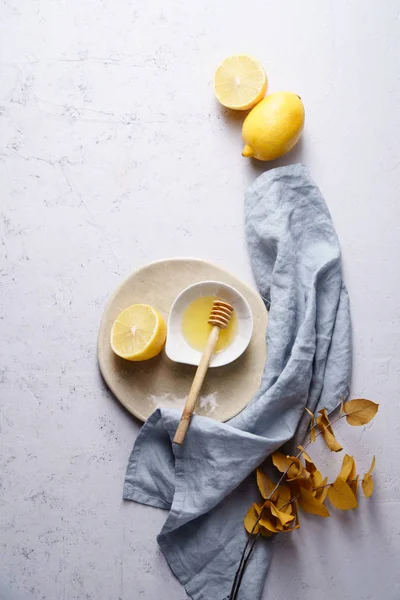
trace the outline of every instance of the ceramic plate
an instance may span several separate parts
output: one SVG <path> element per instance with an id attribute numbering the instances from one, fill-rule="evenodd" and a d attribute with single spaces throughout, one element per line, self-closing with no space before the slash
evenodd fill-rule
<path id="1" fill-rule="evenodd" d="M 123 360 L 114 354 L 110 345 L 110 334 L 113 322 L 122 310 L 135 303 L 147 303 L 158 309 L 167 321 L 172 304 L 181 291 L 189 286 L 205 280 L 219 281 L 235 287 L 249 303 L 254 321 L 253 335 L 247 350 L 235 361 L 228 365 L 210 370 L 205 380 L 196 413 L 223 421 L 229 420 L 243 409 L 258 390 L 266 358 L 266 347 L 265 338 L 268 315 L 264 304 L 258 293 L 224 270 L 210 263 L 195 259 L 178 258 L 159 261 L 148 265 L 131 274 L 115 291 L 107 304 L 100 326 L 98 341 L 98 362 L 103 377 L 110 389 L 127 410 L 143 422 L 159 406 L 182 409 L 195 373 L 195 367 L 171 361 L 164 352 L 152 360 L 135 363 Z"/>

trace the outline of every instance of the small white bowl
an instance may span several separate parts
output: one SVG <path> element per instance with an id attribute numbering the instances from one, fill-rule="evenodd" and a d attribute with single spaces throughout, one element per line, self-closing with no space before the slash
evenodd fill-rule
<path id="1" fill-rule="evenodd" d="M 217 367 L 226 365 L 235 360 L 244 353 L 251 339 L 253 330 L 253 318 L 249 304 L 243 296 L 234 288 L 226 284 L 215 281 L 204 281 L 190 286 L 182 291 L 173 303 L 169 316 L 166 346 L 166 354 L 172 361 L 198 366 L 202 353 L 194 349 L 186 342 L 182 330 L 182 320 L 183 314 L 189 304 L 200 297 L 209 296 L 217 297 L 231 304 L 235 311 L 237 318 L 237 334 L 230 345 L 212 357 L 210 367 Z"/>

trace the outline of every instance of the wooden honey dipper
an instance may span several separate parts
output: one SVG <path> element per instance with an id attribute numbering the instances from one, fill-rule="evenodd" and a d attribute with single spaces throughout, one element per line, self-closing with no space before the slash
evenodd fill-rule
<path id="1" fill-rule="evenodd" d="M 219 336 L 220 329 L 226 329 L 229 323 L 233 313 L 233 308 L 229 303 L 219 300 L 214 300 L 208 322 L 212 327 L 198 367 L 179 423 L 173 441 L 178 444 L 183 444 L 189 427 L 190 423 L 201 389 L 206 374 Z"/>

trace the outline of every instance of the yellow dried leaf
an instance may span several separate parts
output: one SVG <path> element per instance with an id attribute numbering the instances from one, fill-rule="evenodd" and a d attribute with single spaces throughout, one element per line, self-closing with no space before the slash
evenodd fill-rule
<path id="1" fill-rule="evenodd" d="M 294 477 L 287 478 L 287 482 L 290 486 L 291 482 L 293 482 L 297 481 L 301 481 L 301 485 L 308 488 L 312 487 L 311 480 L 311 476 L 309 472 L 304 469 L 303 469 Z M 308 485 L 304 482 L 306 482 L 309 481 L 311 485 Z"/>
<path id="2" fill-rule="evenodd" d="M 354 495 L 357 499 L 358 480 L 358 476 L 356 476 L 356 465 L 354 457 L 346 454 L 343 459 L 341 470 L 337 478 L 346 481 Z"/>
<path id="3" fill-rule="evenodd" d="M 357 497 L 358 485 L 359 479 L 359 475 L 355 476 L 357 477 L 351 477 L 350 481 L 348 482 L 355 496 Z"/>
<path id="4" fill-rule="evenodd" d="M 276 525 L 276 521 L 275 517 L 271 515 L 271 512 L 264 509 L 263 512 L 262 516 L 260 519 L 260 525 L 269 531 L 273 533 L 277 533 L 279 530 Z"/>
<path id="5" fill-rule="evenodd" d="M 305 512 L 317 515 L 323 517 L 329 517 L 330 515 L 328 510 L 321 501 L 314 497 L 313 492 L 304 488 L 300 488 L 300 494 L 299 505 Z"/>
<path id="6" fill-rule="evenodd" d="M 262 497 L 265 499 L 272 499 L 274 502 L 278 496 L 277 490 L 274 491 L 276 484 L 268 477 L 269 476 L 258 468 L 256 474 L 257 480 L 257 484 Z M 272 496 L 270 495 L 274 492 Z"/>
<path id="7" fill-rule="evenodd" d="M 310 415 L 311 419 L 311 425 L 315 424 L 314 423 L 314 421 L 315 417 L 313 412 L 311 411 L 306 407 L 305 406 L 305 411 Z"/>
<path id="8" fill-rule="evenodd" d="M 296 478 L 303 469 L 303 466 L 298 458 L 294 456 L 287 456 L 280 452 L 276 452 L 272 454 L 272 461 L 274 465 L 279 471 L 283 473 L 287 471 L 287 475 L 288 479 Z"/>
<path id="9" fill-rule="evenodd" d="M 376 459 L 375 455 L 374 455 L 372 460 L 370 468 L 368 472 L 368 474 L 370 474 L 371 475 L 376 463 Z"/>
<path id="10" fill-rule="evenodd" d="M 353 481 L 356 477 L 356 464 L 353 456 L 353 461 L 352 468 L 349 475 L 348 474 L 347 480 L 348 482 Z"/>
<path id="11" fill-rule="evenodd" d="M 293 513 L 292 504 L 291 500 L 290 502 L 289 500 L 286 504 L 282 504 L 279 506 L 277 506 L 279 510 L 286 513 L 290 515 Z"/>
<path id="12" fill-rule="evenodd" d="M 305 479 L 300 477 L 293 480 L 289 480 L 288 482 L 291 488 L 293 497 L 296 497 L 300 495 L 300 490 L 302 489 L 306 489 L 310 491 L 312 491 L 313 485 L 312 480 L 311 478 Z"/>
<path id="13" fill-rule="evenodd" d="M 366 473 L 363 478 L 361 483 L 363 491 L 363 492 L 366 498 L 368 498 L 372 495 L 374 487 L 374 482 L 370 473 Z"/>
<path id="14" fill-rule="evenodd" d="M 312 480 L 313 488 L 319 488 L 322 484 L 322 474 L 319 472 L 321 471 L 316 470 L 312 475 Z"/>
<path id="15" fill-rule="evenodd" d="M 316 469 L 312 459 L 305 450 L 303 446 L 301 445 L 297 446 L 297 448 L 301 451 L 302 455 L 306 462 L 311 463 L 309 464 L 314 465 L 315 469 L 314 470 Z"/>
<path id="16" fill-rule="evenodd" d="M 273 533 L 277 533 L 280 531 L 279 530 L 276 525 L 275 520 L 276 519 L 272 520 L 271 518 L 268 514 L 264 516 L 264 512 L 263 511 L 263 515 L 260 520 L 260 525 L 269 531 Z"/>
<path id="17" fill-rule="evenodd" d="M 271 503 L 270 509 L 272 514 L 273 515 L 277 518 L 284 528 L 288 523 L 291 523 L 295 518 L 295 517 L 284 512 L 279 510 Z"/>
<path id="18" fill-rule="evenodd" d="M 308 461 L 306 458 L 306 471 L 312 475 L 317 471 L 317 468 L 315 464 L 311 461 Z"/>
<path id="19" fill-rule="evenodd" d="M 259 516 L 256 510 L 256 504 L 253 504 L 248 511 L 244 520 L 244 524 L 246 531 L 250 534 L 254 533 L 256 535 L 259 531 L 259 524 L 256 525 Z"/>
<path id="20" fill-rule="evenodd" d="M 301 451 L 303 453 L 305 453 L 305 450 L 303 446 L 299 444 L 297 447 L 297 449 Z"/>
<path id="21" fill-rule="evenodd" d="M 317 424 L 322 433 L 323 436 L 326 443 L 326 444 L 331 451 L 338 452 L 342 450 L 342 446 L 338 443 L 333 433 L 330 432 L 326 425 L 324 425 L 317 417 Z"/>
<path id="22" fill-rule="evenodd" d="M 263 507 L 259 503 L 254 503 L 248 512 L 246 516 L 244 521 L 244 525 L 246 530 L 249 534 L 256 534 L 260 533 L 263 537 L 268 537 L 273 534 L 261 525 L 261 520 L 255 525 L 257 521 Z"/>
<path id="23" fill-rule="evenodd" d="M 276 525 L 276 526 L 280 533 L 285 533 L 293 531 L 299 528 L 300 524 L 298 520 L 297 511 L 297 506 L 296 509 L 296 513 L 294 516 L 294 520 L 290 523 L 284 526 L 278 521 Z"/>
<path id="24" fill-rule="evenodd" d="M 275 467 L 282 473 L 283 473 L 291 466 L 292 462 L 292 460 L 286 455 L 278 451 L 272 454 L 272 461 Z"/>
<path id="25" fill-rule="evenodd" d="M 325 425 L 332 431 L 330 423 L 328 414 L 326 409 L 324 408 L 323 408 L 318 411 L 320 416 L 316 418 L 321 420 L 323 420 L 324 424 Z"/>
<path id="26" fill-rule="evenodd" d="M 290 489 L 288 486 L 281 484 L 278 489 L 278 498 L 274 502 L 276 506 L 279 510 L 283 510 L 290 515 L 292 511 L 291 503 L 290 505 L 291 493 Z"/>
<path id="27" fill-rule="evenodd" d="M 290 456 L 289 458 L 291 461 L 291 465 L 288 470 L 287 474 L 287 478 L 288 480 L 293 479 L 300 477 L 308 477 L 309 475 L 304 469 L 303 465 L 300 461 L 300 459 L 294 456 Z"/>
<path id="28" fill-rule="evenodd" d="M 279 530 L 279 533 L 285 533 L 293 531 L 299 528 L 301 526 L 294 521 L 293 522 L 285 526 L 282 526 L 278 521 L 277 525 L 277 529 Z"/>
<path id="29" fill-rule="evenodd" d="M 370 422 L 375 416 L 378 410 L 379 405 L 369 400 L 365 399 L 355 399 L 349 401 L 344 404 L 344 411 L 346 415 L 346 419 L 349 424 L 355 426 L 361 426 L 366 424 Z"/>
<path id="30" fill-rule="evenodd" d="M 286 532 L 291 532 L 299 528 L 300 527 L 300 523 L 298 522 L 296 523 L 295 523 L 290 527 L 283 531 Z"/>
<path id="31" fill-rule="evenodd" d="M 267 530 L 265 527 L 260 526 L 260 532 L 263 537 L 269 537 L 273 535 L 271 531 Z"/>
<path id="32" fill-rule="evenodd" d="M 292 530 L 296 529 L 300 527 L 300 524 L 298 514 L 298 505 L 297 501 L 293 503 L 293 513 L 295 517 L 295 520 L 293 525 L 291 529 Z"/>
<path id="33" fill-rule="evenodd" d="M 375 466 L 376 460 L 375 455 L 372 460 L 370 468 L 366 474 L 364 476 L 361 483 L 362 487 L 365 497 L 369 498 L 372 494 L 374 489 L 374 482 L 372 478 L 372 472 Z"/>
<path id="34" fill-rule="evenodd" d="M 343 448 L 337 441 L 334 435 L 332 434 L 327 430 L 326 430 L 323 435 L 323 436 L 328 447 L 331 451 L 338 452 L 342 450 Z"/>
<path id="35" fill-rule="evenodd" d="M 296 515 L 292 515 L 279 510 L 272 502 L 267 500 L 263 506 L 263 510 L 260 522 L 260 526 L 273 533 L 288 531 L 298 528 L 298 525 L 296 528 Z"/>
<path id="36" fill-rule="evenodd" d="M 329 477 L 324 478 L 321 482 L 320 488 L 316 491 L 316 498 L 320 500 L 323 503 L 325 500 L 328 492 L 329 486 L 327 486 L 328 478 Z"/>
<path id="37" fill-rule="evenodd" d="M 259 502 L 255 502 L 253 505 L 255 510 L 258 515 L 259 517 L 263 508 L 264 504 L 258 503 Z"/>
<path id="38" fill-rule="evenodd" d="M 337 441 L 334 435 L 329 419 L 326 409 L 319 410 L 320 416 L 316 418 L 317 426 L 321 432 L 329 449 L 336 452 L 341 451 L 343 448 Z"/>
<path id="39" fill-rule="evenodd" d="M 346 481 L 348 480 L 353 469 L 355 464 L 354 462 L 354 458 L 347 454 L 343 458 L 341 470 L 338 476 L 338 478 L 343 479 L 341 480 Z"/>
<path id="40" fill-rule="evenodd" d="M 329 486 L 328 493 L 329 499 L 333 505 L 337 508 L 341 510 L 347 510 L 352 509 L 357 507 L 357 499 L 348 483 L 339 478 L 337 478 L 334 483 Z"/>
<path id="41" fill-rule="evenodd" d="M 310 440 L 312 444 L 315 440 L 316 436 L 316 431 L 314 426 L 315 422 L 315 418 L 314 413 L 310 411 L 306 406 L 305 408 L 306 412 L 310 415 L 311 419 L 310 428 Z"/>

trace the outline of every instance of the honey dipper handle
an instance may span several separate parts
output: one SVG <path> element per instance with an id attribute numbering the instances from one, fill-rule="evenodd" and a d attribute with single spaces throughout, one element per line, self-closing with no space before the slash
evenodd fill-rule
<path id="1" fill-rule="evenodd" d="M 219 327 L 214 326 L 211 331 L 194 378 L 190 391 L 185 404 L 184 409 L 173 440 L 176 444 L 183 444 L 198 399 L 205 376 L 219 336 Z"/>

